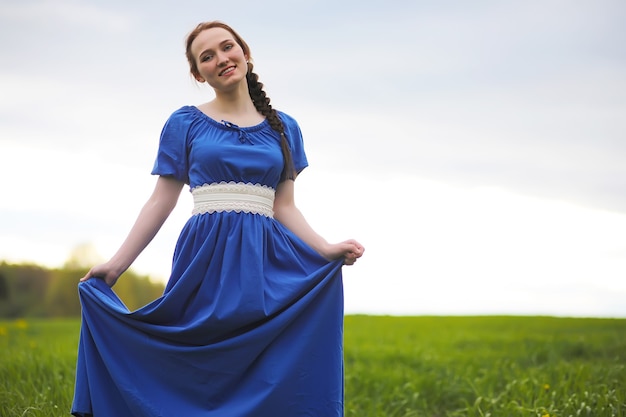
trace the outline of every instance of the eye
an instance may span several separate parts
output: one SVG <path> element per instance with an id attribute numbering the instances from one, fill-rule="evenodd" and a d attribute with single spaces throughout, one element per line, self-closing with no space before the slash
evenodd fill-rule
<path id="1" fill-rule="evenodd" d="M 233 47 L 233 45 L 231 44 L 227 44 L 226 46 L 225 44 L 224 51 L 226 51 L 231 50 Z"/>
<path id="2" fill-rule="evenodd" d="M 202 56 L 201 55 L 200 60 L 201 62 L 205 62 L 211 60 L 213 57 L 213 55 L 207 55 L 209 54 Z"/>

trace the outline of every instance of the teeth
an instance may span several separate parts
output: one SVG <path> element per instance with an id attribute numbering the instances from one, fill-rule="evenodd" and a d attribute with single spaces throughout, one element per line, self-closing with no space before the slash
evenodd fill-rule
<path id="1" fill-rule="evenodd" d="M 235 67 L 230 67 L 226 69 L 219 74 L 222 75 L 223 75 L 230 72 L 234 71 Z"/>

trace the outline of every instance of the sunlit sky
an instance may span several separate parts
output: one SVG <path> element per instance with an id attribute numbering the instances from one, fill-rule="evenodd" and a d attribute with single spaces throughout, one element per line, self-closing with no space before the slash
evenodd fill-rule
<path id="1" fill-rule="evenodd" d="M 297 180 L 296 202 L 314 228 L 329 240 L 359 239 L 366 247 L 366 254 L 354 267 L 344 268 L 346 312 L 377 314 L 501 314 L 626 317 L 626 4 L 621 0 L 466 1 L 462 0 L 257 2 L 66 0 L 1 0 L 0 5 L 0 167 L 0 259 L 61 267 L 76 246 L 91 245 L 104 260 L 113 254 L 126 235 L 157 179 L 150 175 L 163 122 L 178 107 L 210 101 L 212 91 L 191 81 L 184 55 L 183 38 L 198 22 L 217 19 L 231 24 L 251 46 L 256 69 L 274 106 L 299 120 L 310 164 Z M 135 271 L 166 281 L 176 237 L 191 211 L 191 196 L 184 191 L 180 203 L 157 237 L 132 267 Z"/>

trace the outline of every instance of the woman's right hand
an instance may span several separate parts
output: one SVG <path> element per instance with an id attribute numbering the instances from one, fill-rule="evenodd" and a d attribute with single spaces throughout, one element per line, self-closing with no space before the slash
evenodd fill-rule
<path id="1" fill-rule="evenodd" d="M 103 279 L 108 286 L 111 287 L 115 284 L 121 275 L 123 271 L 121 272 L 117 269 L 112 266 L 110 262 L 109 262 L 92 267 L 85 276 L 80 279 L 80 282 L 84 282 L 92 278 Z"/>

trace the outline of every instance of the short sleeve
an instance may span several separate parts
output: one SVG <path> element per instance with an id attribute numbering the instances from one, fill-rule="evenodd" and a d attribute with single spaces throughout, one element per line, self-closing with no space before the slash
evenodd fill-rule
<path id="1" fill-rule="evenodd" d="M 191 120 L 188 112 L 183 109 L 178 110 L 172 114 L 166 122 L 162 130 L 156 159 L 151 174 L 172 177 L 182 182 L 189 184 L 189 178 L 188 141 L 188 137 Z"/>
<path id="2" fill-rule="evenodd" d="M 299 174 L 302 170 L 308 166 L 308 162 L 305 151 L 302 133 L 300 128 L 296 120 L 282 112 L 278 113 L 284 125 L 291 152 L 295 170 Z"/>

